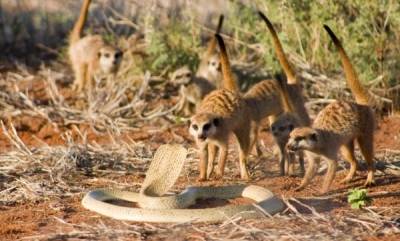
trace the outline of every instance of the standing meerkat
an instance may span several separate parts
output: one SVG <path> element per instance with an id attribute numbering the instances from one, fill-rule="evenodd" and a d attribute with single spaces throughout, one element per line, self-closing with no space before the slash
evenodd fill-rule
<path id="1" fill-rule="evenodd" d="M 319 159 L 322 158 L 327 161 L 328 167 L 322 188 L 322 193 L 327 192 L 335 176 L 337 167 L 338 153 L 340 150 L 345 160 L 349 162 L 351 166 L 347 175 L 341 182 L 349 182 L 355 174 L 357 169 L 357 161 L 354 154 L 354 142 L 357 141 L 361 152 L 365 159 L 368 169 L 368 173 L 366 181 L 364 185 L 367 186 L 374 183 L 374 166 L 373 155 L 374 157 L 373 135 L 375 124 L 375 120 L 373 111 L 369 104 L 371 98 L 366 89 L 362 86 L 354 69 L 341 43 L 328 26 L 324 25 L 325 30 L 326 30 L 339 52 L 344 70 L 348 86 L 355 98 L 355 102 L 341 101 L 337 101 L 326 106 L 317 116 L 312 127 L 295 128 L 290 134 L 290 138 L 287 145 L 288 149 L 294 151 L 305 150 L 309 161 L 309 166 L 298 190 L 307 186 L 314 176 L 316 171 L 316 162 L 319 163 Z"/>
<path id="2" fill-rule="evenodd" d="M 186 66 L 180 68 L 173 73 L 171 81 L 175 84 L 180 85 L 180 91 L 181 101 L 176 111 L 181 112 L 186 116 L 191 115 L 201 102 L 204 97 L 213 90 L 218 89 L 222 87 L 221 82 L 222 75 L 221 74 L 221 69 L 219 57 L 215 50 L 216 48 L 216 41 L 214 37 L 209 41 L 207 50 L 200 62 L 199 69 L 195 75 L 193 75 L 191 70 Z M 215 33 L 218 34 L 221 30 L 223 24 L 224 16 L 220 15 L 218 24 Z"/>
<path id="3" fill-rule="evenodd" d="M 202 78 L 207 81 L 208 81 L 218 89 L 222 87 L 221 80 L 222 82 L 221 64 L 219 55 L 216 50 L 216 44 L 217 46 L 216 40 L 213 35 L 208 43 L 207 50 L 202 57 L 196 75 L 198 78 Z M 219 34 L 222 28 L 223 23 L 224 19 L 224 15 L 220 15 L 218 23 L 215 34 Z"/>
<path id="4" fill-rule="evenodd" d="M 182 113 L 186 116 L 188 116 L 194 112 L 197 106 L 206 95 L 216 88 L 216 87 L 206 80 L 192 75 L 192 71 L 190 70 L 188 66 L 183 66 L 175 71 L 172 76 L 171 81 L 173 83 L 180 86 L 179 93 L 180 97 L 180 102 L 176 112 Z"/>
<path id="5" fill-rule="evenodd" d="M 228 150 L 229 137 L 232 132 L 237 139 L 239 148 L 239 165 L 241 179 L 249 180 L 249 174 L 247 168 L 247 159 L 251 144 L 250 136 L 252 123 L 246 103 L 237 89 L 231 72 L 229 60 L 227 56 L 226 49 L 222 38 L 217 33 L 215 36 L 220 46 L 220 54 L 223 77 L 223 88 L 215 90 L 208 94 L 201 102 L 195 114 L 191 117 L 189 131 L 194 138 L 199 149 L 200 156 L 199 169 L 199 181 L 203 181 L 209 178 L 213 171 L 213 163 L 218 150 L 218 167 L 216 173 L 217 178 L 223 177 Z"/>
<path id="6" fill-rule="evenodd" d="M 270 118 L 271 132 L 273 137 L 279 148 L 280 154 L 280 174 L 283 175 L 287 174 L 292 175 L 294 171 L 293 168 L 295 156 L 293 153 L 287 153 L 286 148 L 285 148 L 288 141 L 290 132 L 296 127 L 305 126 L 309 126 L 311 123 L 308 113 L 305 107 L 305 103 L 302 91 L 302 87 L 298 80 L 294 71 L 289 62 L 283 49 L 277 34 L 270 20 L 259 10 L 259 15 L 266 24 L 269 31 L 272 37 L 275 52 L 287 78 L 288 99 L 290 97 L 293 108 L 293 112 L 288 112 L 282 115 L 275 115 Z M 301 172 L 304 173 L 304 160 L 303 153 L 299 151 L 298 156 Z"/>
<path id="7" fill-rule="evenodd" d="M 77 92 L 87 88 L 91 88 L 95 76 L 100 75 L 106 75 L 115 74 L 119 68 L 123 54 L 121 50 L 105 43 L 100 35 L 90 35 L 83 37 L 81 37 L 83 30 L 86 21 L 91 0 L 84 0 L 79 16 L 71 32 L 69 39 L 69 56 L 75 78 L 74 83 L 74 88 Z"/>

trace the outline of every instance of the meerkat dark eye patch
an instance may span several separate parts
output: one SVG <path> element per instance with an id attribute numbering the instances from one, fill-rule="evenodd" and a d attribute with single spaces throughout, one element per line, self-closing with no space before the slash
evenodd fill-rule
<path id="1" fill-rule="evenodd" d="M 123 53 L 120 51 L 119 51 L 115 54 L 115 58 L 117 58 L 117 59 L 122 57 Z"/>
<path id="2" fill-rule="evenodd" d="M 276 131 L 276 127 L 274 126 L 271 127 L 272 132 L 275 132 Z"/>
<path id="3" fill-rule="evenodd" d="M 186 75 L 187 78 L 190 78 L 191 76 L 190 72 L 189 74 L 188 72 Z"/>
<path id="4" fill-rule="evenodd" d="M 310 135 L 310 139 L 314 141 L 317 141 L 317 135 L 314 133 Z"/>
<path id="5" fill-rule="evenodd" d="M 109 58 L 110 56 L 110 54 L 109 53 L 105 53 L 103 56 L 106 58 Z"/>
<path id="6" fill-rule="evenodd" d="M 289 131 L 291 131 L 295 128 L 294 127 L 291 123 L 288 127 Z"/>
<path id="7" fill-rule="evenodd" d="M 295 140 L 297 142 L 299 142 L 305 138 L 301 136 L 300 137 L 296 137 Z"/>
<path id="8" fill-rule="evenodd" d="M 221 121 L 217 118 L 215 118 L 214 120 L 213 118 L 213 123 L 215 126 L 219 126 L 220 122 Z"/>
<path id="9" fill-rule="evenodd" d="M 198 126 L 195 124 L 193 126 L 192 124 L 192 128 L 195 130 L 198 130 Z"/>
<path id="10" fill-rule="evenodd" d="M 204 125 L 203 130 L 207 131 L 211 126 L 211 125 L 212 124 L 208 123 Z"/>

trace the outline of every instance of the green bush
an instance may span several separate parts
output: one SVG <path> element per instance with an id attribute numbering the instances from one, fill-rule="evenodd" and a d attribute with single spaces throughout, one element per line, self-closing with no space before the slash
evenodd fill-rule
<path id="1" fill-rule="evenodd" d="M 255 3 L 255 7 L 246 6 L 237 1 L 231 4 L 231 16 L 239 17 L 228 18 L 226 22 L 232 30 L 234 37 L 248 43 L 262 43 L 266 50 L 264 57 L 265 65 L 274 73 L 280 73 L 281 69 L 274 54 L 269 34 L 264 24 L 258 17 L 255 11 L 256 7 L 268 16 L 274 25 L 286 52 L 299 57 L 314 68 L 322 70 L 327 73 L 343 73 L 339 57 L 328 36 L 323 29 L 323 24 L 329 25 L 342 42 L 363 82 L 368 83 L 380 75 L 384 75 L 384 81 L 390 85 L 400 82 L 398 78 L 400 71 L 400 56 L 398 52 L 399 48 L 400 36 L 396 31 L 400 28 L 400 3 L 396 1 L 374 1 L 352 0 L 330 1 L 314 1 L 310 0 L 300 1 L 282 1 L 260 0 Z"/>

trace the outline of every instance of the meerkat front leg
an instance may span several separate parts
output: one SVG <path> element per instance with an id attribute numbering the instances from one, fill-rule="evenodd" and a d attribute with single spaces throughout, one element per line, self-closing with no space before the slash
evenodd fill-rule
<path id="1" fill-rule="evenodd" d="M 291 152 L 288 153 L 284 148 L 284 154 L 286 157 L 284 161 L 285 165 L 285 175 L 292 176 L 294 176 L 295 173 L 294 168 L 296 157 L 295 153 Z"/>
<path id="2" fill-rule="evenodd" d="M 200 160 L 199 163 L 199 172 L 200 170 L 198 181 L 205 181 L 207 178 L 207 164 L 208 160 L 207 145 L 206 143 L 202 143 L 198 145 L 199 147 Z"/>
<path id="3" fill-rule="evenodd" d="M 237 137 L 240 149 L 239 152 L 239 160 L 240 174 L 241 178 L 245 180 L 249 180 L 250 176 L 247 167 L 247 161 L 250 150 L 251 145 L 250 147 L 251 142 L 250 137 L 251 128 L 249 127 L 242 127 L 241 129 L 235 132 L 236 137 Z"/>
<path id="4" fill-rule="evenodd" d="M 72 67 L 75 67 L 73 68 L 75 73 L 75 78 L 73 86 L 73 90 L 79 92 L 83 90 L 84 86 L 87 69 L 87 65 L 83 64 L 78 64 Z"/>
<path id="5" fill-rule="evenodd" d="M 94 70 L 93 65 L 89 65 L 87 69 L 85 80 L 85 87 L 87 91 L 88 89 L 88 93 L 92 93 L 93 88 L 94 90 L 95 84 L 95 74 Z"/>
<path id="6" fill-rule="evenodd" d="M 207 174 L 207 178 L 208 180 L 213 172 L 214 166 L 215 155 L 216 157 L 217 146 L 215 144 L 211 143 L 209 143 L 208 146 L 208 161 Z"/>
<path id="7" fill-rule="evenodd" d="M 279 150 L 279 154 L 280 172 L 280 176 L 285 176 L 283 175 L 288 174 L 289 168 L 289 167 L 292 163 L 293 162 L 289 162 L 287 154 L 285 148 L 285 144 L 283 143 L 278 143 Z"/>
<path id="8" fill-rule="evenodd" d="M 337 158 L 333 158 L 325 157 L 324 159 L 326 160 L 328 165 L 326 174 L 325 175 L 323 184 L 322 189 L 320 193 L 323 194 L 324 194 L 328 191 L 331 184 L 336 174 L 337 167 L 338 163 L 337 162 Z"/>
<path id="9" fill-rule="evenodd" d="M 320 156 L 311 152 L 305 150 L 308 161 L 308 166 L 304 176 L 300 185 L 300 186 L 295 189 L 296 191 L 300 191 L 301 190 L 308 185 L 314 176 L 315 176 L 317 167 L 319 166 L 320 160 Z"/>
<path id="10" fill-rule="evenodd" d="M 301 151 L 299 152 L 298 153 L 298 159 L 300 167 L 300 172 L 301 176 L 304 176 L 305 171 L 304 160 L 304 153 L 305 152 Z M 295 158 L 293 154 L 293 159 L 290 160 L 295 160 Z"/>
<path id="11" fill-rule="evenodd" d="M 259 123 L 253 122 L 255 123 L 252 123 L 250 134 L 250 150 L 254 150 L 252 149 L 256 148 L 256 155 L 259 156 L 262 154 L 261 149 L 258 142 L 259 127 Z"/>
<path id="12" fill-rule="evenodd" d="M 222 178 L 224 174 L 224 170 L 227 157 L 228 153 L 228 144 L 227 146 L 228 140 L 224 141 L 226 142 L 222 142 L 219 146 L 218 155 L 218 168 L 216 172 L 216 177 L 217 179 Z"/>

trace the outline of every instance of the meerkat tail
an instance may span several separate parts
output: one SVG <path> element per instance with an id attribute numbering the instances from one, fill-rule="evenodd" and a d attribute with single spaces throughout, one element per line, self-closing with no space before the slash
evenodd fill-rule
<path id="1" fill-rule="evenodd" d="M 289 84 L 297 84 L 297 79 L 295 74 L 283 50 L 282 46 L 275 30 L 272 24 L 266 16 L 260 11 L 259 10 L 259 14 L 266 24 L 271 34 L 272 35 L 274 48 L 277 55 L 279 61 L 287 77 L 287 80 Z"/>
<path id="2" fill-rule="evenodd" d="M 363 105 L 368 105 L 369 103 L 370 97 L 367 91 L 361 84 L 358 78 L 357 74 L 350 61 L 340 41 L 335 35 L 331 29 L 326 25 L 324 25 L 324 29 L 326 30 L 334 44 L 337 48 L 339 51 L 346 78 L 348 85 L 356 100 L 356 103 Z"/>
<path id="3" fill-rule="evenodd" d="M 216 48 L 216 40 L 215 38 L 211 38 L 210 42 L 209 42 L 206 54 L 206 56 L 211 56 L 214 52 Z M 218 24 L 216 29 L 215 34 L 219 34 L 221 30 L 223 23 L 224 19 L 224 15 L 221 14 L 219 18 Z"/>
<path id="4" fill-rule="evenodd" d="M 223 87 L 227 89 L 235 92 L 239 92 L 239 89 L 233 77 L 231 69 L 229 60 L 224 42 L 222 38 L 219 34 L 215 34 L 215 37 L 218 43 L 220 50 L 220 58 L 222 71 L 223 79 Z"/>
<path id="5" fill-rule="evenodd" d="M 287 89 L 287 82 L 279 78 L 278 78 L 277 82 L 278 81 L 281 91 L 281 95 L 280 95 L 284 111 L 287 112 L 293 113 L 296 117 L 298 117 L 297 113 L 295 110 L 294 105 L 290 96 Z"/>
<path id="6" fill-rule="evenodd" d="M 89 5 L 90 7 L 91 0 L 84 0 L 83 4 L 80 11 L 79 17 L 74 26 L 70 34 L 69 39 L 70 44 L 72 44 L 78 41 L 81 37 L 82 32 L 88 15 Z"/>

